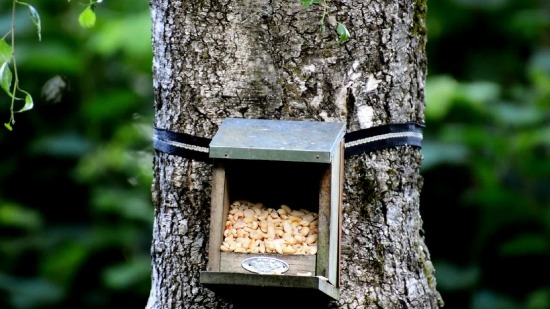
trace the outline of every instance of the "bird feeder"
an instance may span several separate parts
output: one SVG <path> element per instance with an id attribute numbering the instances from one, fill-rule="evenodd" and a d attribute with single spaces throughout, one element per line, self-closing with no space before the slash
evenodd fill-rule
<path id="1" fill-rule="evenodd" d="M 200 272 L 200 283 L 216 292 L 231 296 L 231 289 L 242 291 L 243 287 L 248 290 L 256 288 L 291 291 L 331 300 L 339 300 L 339 276 L 344 141 L 345 127 L 344 123 L 326 122 L 226 118 L 210 143 L 209 154 L 214 163 L 212 185 L 210 226 L 207 270 Z"/>

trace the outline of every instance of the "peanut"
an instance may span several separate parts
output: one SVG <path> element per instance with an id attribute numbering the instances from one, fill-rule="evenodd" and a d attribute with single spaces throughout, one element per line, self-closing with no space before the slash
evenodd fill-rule
<path id="1" fill-rule="evenodd" d="M 279 209 L 267 208 L 261 203 L 254 203 L 244 200 L 239 200 L 231 204 L 223 234 L 224 238 L 220 250 L 224 252 L 257 253 L 302 254 L 315 255 L 317 251 L 318 227 L 318 214 L 305 209 L 293 210 L 287 205 L 281 205 Z"/>

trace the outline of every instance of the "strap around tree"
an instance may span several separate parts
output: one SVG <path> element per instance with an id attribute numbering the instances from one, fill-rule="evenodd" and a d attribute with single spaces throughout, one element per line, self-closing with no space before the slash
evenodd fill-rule
<path id="1" fill-rule="evenodd" d="M 400 124 L 389 124 L 368 128 L 346 133 L 344 138 L 345 142 L 345 147 L 344 154 L 346 158 L 359 154 L 387 148 L 403 146 L 409 146 L 417 148 L 421 148 L 423 137 L 422 130 L 424 125 L 413 123 L 402 123 Z M 154 148 L 165 153 L 184 157 L 195 160 L 210 162 L 209 153 L 209 145 L 212 139 L 181 133 L 173 132 L 158 128 L 154 128 Z"/>

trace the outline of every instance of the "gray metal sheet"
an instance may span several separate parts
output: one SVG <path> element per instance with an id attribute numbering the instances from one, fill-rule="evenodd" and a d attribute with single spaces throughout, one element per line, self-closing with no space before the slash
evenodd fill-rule
<path id="1" fill-rule="evenodd" d="M 262 160 L 308 162 L 330 163 L 336 147 L 345 134 L 345 123 L 310 121 L 276 120 L 231 118 L 226 118 L 221 125 L 210 143 L 210 158 Z"/>

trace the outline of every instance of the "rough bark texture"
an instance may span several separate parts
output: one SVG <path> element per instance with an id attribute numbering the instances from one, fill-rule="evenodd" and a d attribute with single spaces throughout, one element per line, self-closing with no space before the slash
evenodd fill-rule
<path id="1" fill-rule="evenodd" d="M 332 0 L 328 2 L 330 14 L 348 26 L 352 39 L 341 46 L 335 43 L 337 36 L 329 24 L 325 33 L 318 30 L 323 11 L 319 5 L 305 9 L 295 0 L 151 0 L 153 27 L 155 110 L 155 125 L 160 128 L 211 138 L 225 117 L 232 117 L 328 121 L 346 121 L 348 131 L 389 123 L 423 122 L 426 63 L 425 46 L 426 0 Z M 365 154 L 346 160 L 345 170 L 341 301 L 328 306 L 343 308 L 437 308 L 443 304 L 436 289 L 433 267 L 423 239 L 419 202 L 422 180 L 419 171 L 422 159 L 419 151 L 407 146 Z M 155 207 L 154 239 L 152 245 L 152 290 L 147 308 L 229 308 L 234 307 L 199 285 L 199 271 L 206 269 L 211 170 L 209 164 L 156 152 L 154 160 L 153 200 Z"/>

